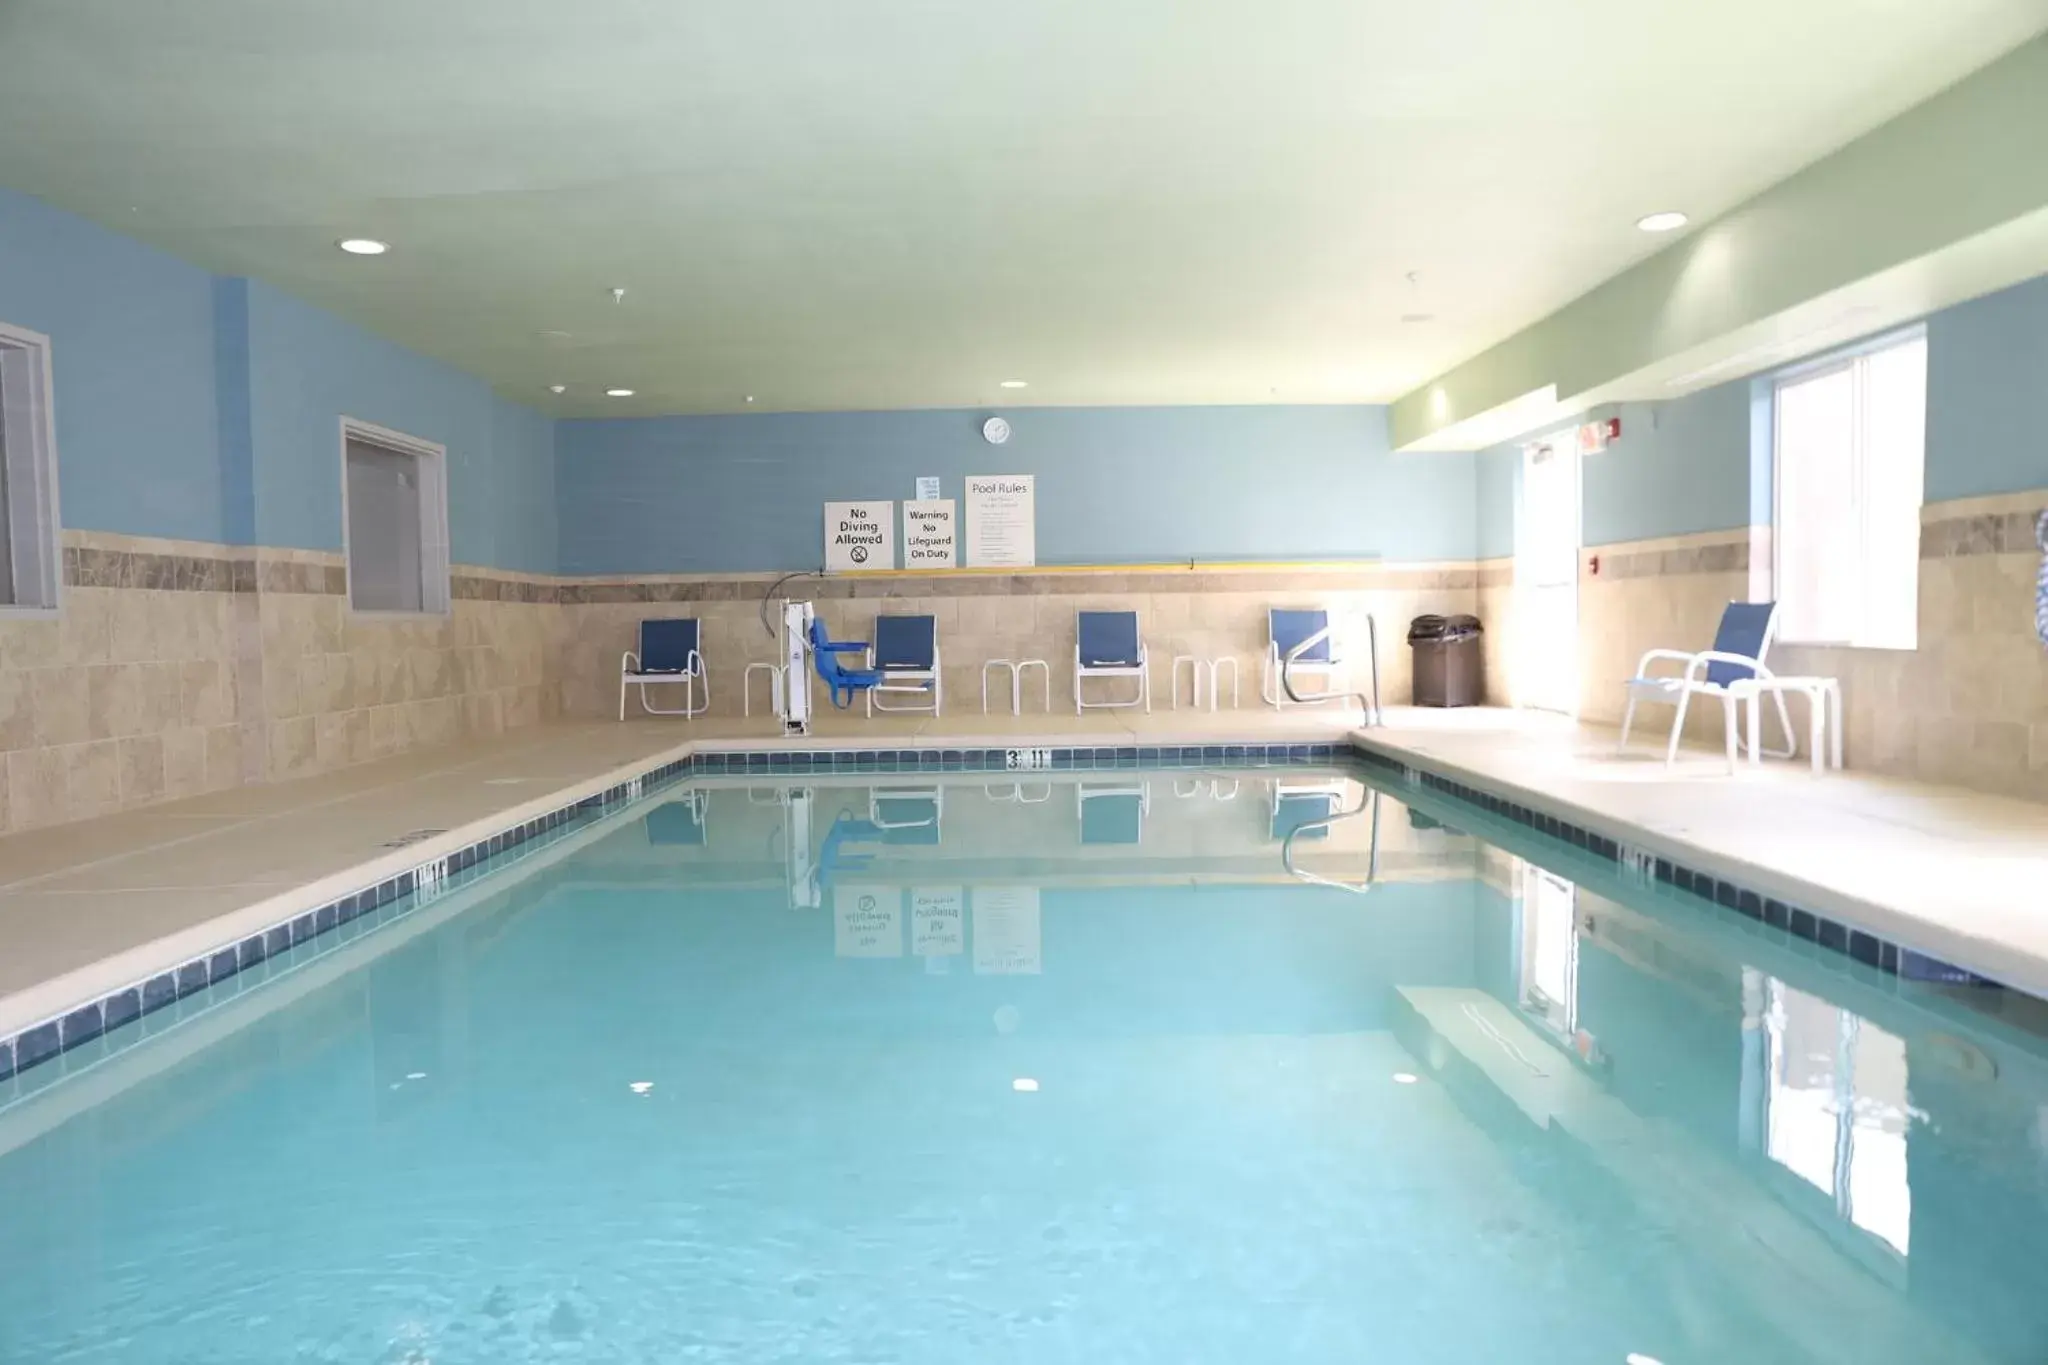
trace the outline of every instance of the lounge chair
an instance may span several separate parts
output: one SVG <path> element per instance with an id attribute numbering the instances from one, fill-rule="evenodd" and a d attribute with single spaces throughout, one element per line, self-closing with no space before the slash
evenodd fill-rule
<path id="1" fill-rule="evenodd" d="M 1262 696 L 1275 709 L 1294 703 L 1283 684 L 1283 664 L 1288 654 L 1312 639 L 1316 640 L 1299 654 L 1284 675 L 1289 679 L 1318 678 L 1321 682 L 1312 694 L 1304 692 L 1302 705 L 1325 700 L 1340 700 L 1350 703 L 1351 695 L 1333 690 L 1345 666 L 1329 632 L 1328 610 L 1269 609 L 1269 639 L 1262 672 Z"/>
<path id="2" fill-rule="evenodd" d="M 1077 813 L 1080 829 L 1080 842 L 1084 845 L 1134 845 L 1140 843 L 1144 818 L 1149 812 L 1149 784 L 1141 779 L 1115 782 L 1077 785 Z"/>
<path id="3" fill-rule="evenodd" d="M 1753 678 L 1769 679 L 1772 675 L 1764 661 L 1778 626 L 1776 603 L 1727 603 L 1712 648 L 1695 653 L 1655 648 L 1642 654 L 1635 676 L 1623 682 L 1628 697 L 1618 745 L 1626 749 L 1637 705 L 1644 701 L 1677 707 L 1666 747 L 1666 764 L 1675 760 L 1689 704 L 1695 696 L 1720 699 L 1724 709 L 1727 757 L 1732 770 L 1742 741 L 1738 736 L 1737 707 L 1742 698 L 1737 684 Z M 1783 693 L 1773 692 L 1787 748 L 1763 750 L 1774 757 L 1791 757 L 1797 749 Z M 1662 662 L 1681 665 L 1680 672 L 1651 674 L 1652 665 Z"/>
<path id="4" fill-rule="evenodd" d="M 1141 639 L 1137 611 L 1092 611 L 1084 610 L 1077 612 L 1077 641 L 1075 657 L 1074 690 L 1077 716 L 1087 707 L 1114 708 L 1141 706 L 1150 711 L 1148 652 Z M 1083 682 L 1090 677 L 1134 679 L 1138 690 L 1131 699 L 1088 702 L 1083 699 Z"/>
<path id="5" fill-rule="evenodd" d="M 876 618 L 873 642 L 868 654 L 868 668 L 882 673 L 883 681 L 867 691 L 868 714 L 878 711 L 941 713 L 942 699 L 940 652 L 936 632 L 936 619 L 930 615 L 881 615 Z M 898 693 L 914 693 L 918 699 L 905 704 L 891 705 L 885 697 Z"/>
<path id="6" fill-rule="evenodd" d="M 638 652 L 628 651 L 622 656 L 619 719 L 625 719 L 628 688 L 637 687 L 642 711 L 656 715 L 681 715 L 688 719 L 709 709 L 708 677 L 700 647 L 700 622 L 695 618 L 645 620 L 640 623 Z M 659 684 L 680 684 L 684 690 L 684 705 L 679 709 L 655 707 L 649 703 L 646 688 Z M 702 692 L 701 704 L 697 698 L 700 685 Z"/>

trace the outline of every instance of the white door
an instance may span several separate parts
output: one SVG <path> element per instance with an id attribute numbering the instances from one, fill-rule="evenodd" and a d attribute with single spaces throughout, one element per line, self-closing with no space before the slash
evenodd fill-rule
<path id="1" fill-rule="evenodd" d="M 1513 686 L 1517 705 L 1576 715 L 1578 703 L 1578 561 L 1580 546 L 1580 467 L 1575 447 L 1568 437 L 1525 446 L 1518 516 L 1515 563 L 1517 643 Z"/>

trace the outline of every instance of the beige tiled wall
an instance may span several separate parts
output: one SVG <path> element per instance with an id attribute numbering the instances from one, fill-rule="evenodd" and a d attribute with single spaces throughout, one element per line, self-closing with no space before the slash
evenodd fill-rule
<path id="1" fill-rule="evenodd" d="M 220 592 L 171 587 L 67 586 L 61 616 L 0 618 L 0 761 L 6 771 L 0 792 L 0 830 L 29 829 L 236 784 L 241 772 L 233 655 L 233 596 L 222 581 Z M 171 555 L 192 548 L 152 541 L 152 548 Z"/>
<path id="2" fill-rule="evenodd" d="M 2048 502 L 2048 491 L 1929 504 L 1923 511 L 1918 648 L 1909 651 L 1778 646 L 1770 658 L 1776 672 L 1836 676 L 1844 688 L 1846 760 L 1853 768 L 2048 800 L 2048 652 L 2034 635 L 2033 603 L 2041 553 L 2033 541 L 2032 520 Z M 1768 590 L 1768 581 L 1753 585 L 1751 545 L 1764 543 L 1747 529 L 1722 533 L 1600 547 L 1602 575 L 1581 575 L 1581 715 L 1594 721 L 1618 721 L 1624 699 L 1618 681 L 1630 675 L 1642 651 L 1651 647 L 1706 648 L 1726 602 Z M 1721 719 L 1718 705 L 1702 709 L 1687 731 L 1718 743 Z M 1668 710 L 1647 712 L 1645 740 L 1668 727 Z M 1794 700 L 1794 723 L 1804 743 L 1804 704 Z"/>
<path id="3" fill-rule="evenodd" d="M 351 616 L 339 592 L 338 557 L 74 532 L 65 535 L 66 586 L 57 616 L 0 618 L 0 832 L 26 830 L 271 778 L 296 776 L 467 735 L 488 735 L 539 720 L 553 705 L 546 665 L 557 606 L 550 601 L 496 600 L 495 580 L 518 584 L 519 577 L 458 570 L 459 595 L 450 616 L 394 622 Z"/>
<path id="4" fill-rule="evenodd" d="M 1408 700 L 1410 673 L 1404 629 L 1414 614 L 1473 611 L 1476 599 L 1470 565 L 1383 566 L 1340 573 L 1255 571 L 1185 575 L 1043 572 L 1001 578 L 793 580 L 782 588 L 789 597 L 812 597 L 835 638 L 868 639 L 877 613 L 930 614 L 937 619 L 943 666 L 944 706 L 950 710 L 980 710 L 982 663 L 993 658 L 1040 658 L 1051 664 L 1051 708 L 1071 713 L 1075 613 L 1085 609 L 1137 609 L 1150 655 L 1155 709 L 1170 706 L 1174 655 L 1235 659 L 1240 673 L 1239 705 L 1259 706 L 1268 607 L 1324 607 L 1332 611 L 1356 687 L 1368 682 L 1366 615 L 1377 618 L 1381 695 L 1390 704 Z M 560 697 L 565 715 L 616 715 L 620 656 L 633 647 L 638 622 L 655 616 L 699 617 L 715 715 L 739 715 L 745 665 L 776 660 L 777 638 L 761 624 L 761 600 L 771 577 L 718 580 L 666 580 L 653 584 L 589 584 L 586 591 L 644 591 L 686 599 L 565 603 Z M 758 716 L 766 704 L 765 683 L 757 681 L 753 705 Z M 1035 712 L 1043 693 L 1034 680 L 1026 706 Z M 1231 694 L 1225 668 L 1224 703 Z"/>
<path id="5" fill-rule="evenodd" d="M 446 616 L 387 618 L 352 613 L 341 595 L 284 590 L 263 592 L 259 597 L 265 757 L 270 778 L 300 776 L 466 737 L 487 737 L 539 721 L 552 712 L 546 671 L 554 603 L 457 598 Z M 264 552 L 268 562 L 338 568 L 338 556 Z M 457 580 L 480 576 L 466 568 Z"/>

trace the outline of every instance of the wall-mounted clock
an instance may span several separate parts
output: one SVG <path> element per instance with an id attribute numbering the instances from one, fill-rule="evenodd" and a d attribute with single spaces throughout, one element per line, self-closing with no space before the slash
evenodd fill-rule
<path id="1" fill-rule="evenodd" d="M 1000 445 L 1006 443 L 1011 434 L 1011 426 L 1005 418 L 998 416 L 991 416 L 982 425 L 982 434 L 987 442 L 993 445 Z"/>

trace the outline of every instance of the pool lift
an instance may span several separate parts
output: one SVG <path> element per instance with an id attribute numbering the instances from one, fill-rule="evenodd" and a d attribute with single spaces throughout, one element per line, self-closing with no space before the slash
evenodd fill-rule
<path id="1" fill-rule="evenodd" d="M 852 653 L 866 654 L 871 647 L 864 641 L 833 641 L 810 601 L 785 600 L 781 609 L 780 648 L 784 682 L 779 705 L 784 736 L 808 736 L 812 711 L 809 682 L 813 673 L 825 684 L 832 703 L 839 709 L 848 709 L 857 696 L 871 692 L 929 692 L 937 685 L 935 679 L 891 683 L 883 670 L 844 663 L 840 656 Z"/>

